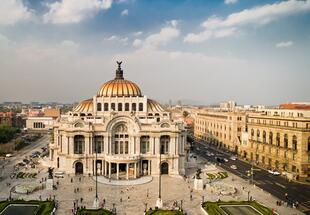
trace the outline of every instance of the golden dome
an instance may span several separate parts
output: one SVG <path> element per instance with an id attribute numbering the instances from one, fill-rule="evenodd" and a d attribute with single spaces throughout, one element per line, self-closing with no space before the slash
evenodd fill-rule
<path id="1" fill-rule="evenodd" d="M 147 111 L 150 112 L 163 112 L 165 111 L 163 107 L 156 101 L 155 100 L 147 99 Z"/>
<path id="2" fill-rule="evenodd" d="M 93 110 L 93 100 L 91 99 L 87 99 L 89 100 L 85 100 L 81 102 L 75 107 L 73 109 L 74 112 L 92 112 Z"/>
<path id="3" fill-rule="evenodd" d="M 99 97 L 126 97 L 131 97 L 129 96 L 136 97 L 141 97 L 142 95 L 140 88 L 134 83 L 130 81 L 123 78 L 123 71 L 121 68 L 121 63 L 123 62 L 117 62 L 118 64 L 118 68 L 116 71 L 116 78 L 103 84 L 97 93 L 98 98 Z"/>

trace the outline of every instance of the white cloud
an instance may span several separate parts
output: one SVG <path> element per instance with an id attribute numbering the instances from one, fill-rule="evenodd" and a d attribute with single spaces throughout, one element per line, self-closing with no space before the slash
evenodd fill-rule
<path id="1" fill-rule="evenodd" d="M 111 36 L 107 38 L 104 38 L 103 42 L 104 44 L 107 40 L 108 41 L 124 45 L 127 45 L 128 43 L 128 37 L 121 37 L 114 35 Z"/>
<path id="2" fill-rule="evenodd" d="M 289 47 L 293 45 L 293 42 L 291 41 L 284 41 L 277 43 L 275 46 L 278 48 L 285 48 Z"/>
<path id="3" fill-rule="evenodd" d="M 79 48 L 80 44 L 75 42 L 71 40 L 65 40 L 61 42 L 61 46 L 71 48 L 75 48 L 73 49 Z"/>
<path id="4" fill-rule="evenodd" d="M 127 16 L 129 13 L 128 9 L 126 9 L 121 12 L 121 16 Z"/>
<path id="5" fill-rule="evenodd" d="M 1 0 L 0 5 L 0 25 L 13 25 L 18 22 L 20 21 L 27 20 L 30 18 L 31 18 L 32 14 L 28 8 L 24 5 L 22 0 Z"/>
<path id="6" fill-rule="evenodd" d="M 96 13 L 101 10 L 105 10 L 109 9 L 112 5 L 113 0 L 60 0 L 62 1 L 57 1 L 53 3 L 47 4 L 49 11 L 43 16 L 44 22 L 49 22 L 57 24 L 74 23 L 78 23 L 87 18 L 92 16 Z"/>
<path id="7" fill-rule="evenodd" d="M 216 35 L 228 36 L 232 35 L 237 32 L 238 28 L 248 25 L 263 25 L 271 22 L 285 16 L 292 14 L 310 10 L 310 0 L 303 1 L 297 0 L 290 0 L 288 1 L 284 1 L 272 4 L 268 4 L 261 6 L 243 10 L 243 11 L 231 14 L 224 19 L 215 16 L 209 17 L 206 21 L 202 23 L 202 27 L 204 27 L 204 31 L 197 33 L 190 33 L 184 38 L 184 42 L 195 43 L 202 42 L 207 40 L 211 38 L 217 38 Z"/>
<path id="8" fill-rule="evenodd" d="M 142 35 L 144 33 L 141 31 L 137 31 L 139 32 L 134 32 L 133 35 L 134 36 L 136 37 Z"/>
<path id="9" fill-rule="evenodd" d="M 238 0 L 225 0 L 224 3 L 227 4 L 234 4 L 238 2 Z"/>
<path id="10" fill-rule="evenodd" d="M 175 28 L 177 27 L 177 21 L 173 20 L 166 23 L 168 24 L 167 26 L 162 28 L 159 33 L 152 34 L 146 38 L 142 41 L 137 39 L 133 42 L 133 46 L 138 47 L 136 46 L 141 46 L 145 48 L 155 48 L 162 45 L 166 45 L 169 42 L 178 37 L 179 37 L 180 33 L 179 29 Z"/>

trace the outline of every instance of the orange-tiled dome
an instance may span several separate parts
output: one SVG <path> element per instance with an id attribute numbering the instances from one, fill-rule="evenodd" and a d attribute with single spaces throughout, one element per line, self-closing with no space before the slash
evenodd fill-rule
<path id="1" fill-rule="evenodd" d="M 129 96 L 136 97 L 141 97 L 142 95 L 141 91 L 137 84 L 134 83 L 130 81 L 123 78 L 123 71 L 120 66 L 122 62 L 117 62 L 118 64 L 118 68 L 116 71 L 116 75 L 115 79 L 107 82 L 103 84 L 97 93 L 98 98 L 99 97 L 126 97 L 131 97 Z"/>

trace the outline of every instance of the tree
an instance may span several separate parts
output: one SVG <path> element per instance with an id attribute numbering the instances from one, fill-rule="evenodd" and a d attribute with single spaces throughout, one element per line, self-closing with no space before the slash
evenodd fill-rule
<path id="1" fill-rule="evenodd" d="M 187 111 L 183 111 L 183 117 L 185 118 L 189 116 L 189 112 Z"/>

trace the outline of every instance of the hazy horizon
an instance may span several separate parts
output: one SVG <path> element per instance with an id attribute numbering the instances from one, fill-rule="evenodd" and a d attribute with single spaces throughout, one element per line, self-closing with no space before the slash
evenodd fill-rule
<path id="1" fill-rule="evenodd" d="M 245 1 L 241 0 L 225 1 L 181 0 L 177 1 L 115 0 L 102 0 L 74 2 L 67 0 L 48 0 L 44 1 L 26 0 L 4 0 L 0 6 L 0 61 L 0 103 L 7 101 L 20 101 L 26 103 L 33 101 L 70 103 L 79 101 L 93 97 L 102 84 L 114 78 L 117 60 L 123 61 L 124 77 L 139 85 L 144 95 L 164 103 L 180 100 L 185 100 L 204 105 L 233 100 L 239 104 L 268 105 L 276 105 L 289 102 L 310 102 L 310 63 L 307 59 L 310 52 L 310 0 L 302 1 L 294 0 L 284 1 L 262 0 Z"/>

